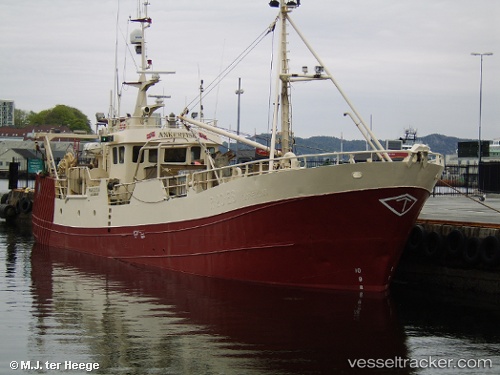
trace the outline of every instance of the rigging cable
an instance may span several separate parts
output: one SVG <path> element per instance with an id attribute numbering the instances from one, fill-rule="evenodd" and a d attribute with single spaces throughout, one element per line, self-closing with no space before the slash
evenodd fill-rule
<path id="1" fill-rule="evenodd" d="M 131 48 L 130 44 L 128 40 L 127 35 L 129 35 L 129 29 L 130 21 L 132 17 L 130 15 L 129 17 L 129 22 L 127 22 L 127 27 L 125 35 L 121 29 L 120 27 L 120 29 L 123 39 L 124 39 L 126 48 L 124 52 L 125 52 L 123 68 L 123 82 L 126 82 L 126 75 L 127 55 L 127 51 L 130 55 L 136 71 L 140 70 L 138 65 L 135 59 L 135 55 Z M 127 86 L 122 83 L 121 86 L 120 94 L 117 96 L 121 97 L 121 91 Z"/>
<path id="2" fill-rule="evenodd" d="M 272 33 L 273 31 L 271 50 L 271 59 L 270 63 L 269 80 L 269 86 L 268 107 L 268 117 L 267 132 L 269 135 L 270 131 L 271 121 L 272 119 L 270 114 L 275 112 L 273 111 L 272 110 L 272 91 L 273 79 L 272 79 L 274 63 L 275 39 L 274 27 L 272 30 Z M 269 140 L 271 139 L 267 139 L 268 142 L 266 144 L 269 148 Z"/>
<path id="3" fill-rule="evenodd" d="M 127 55 L 127 50 L 132 56 L 132 60 L 136 68 L 137 69 L 138 69 L 137 65 L 133 57 L 132 51 L 130 50 L 130 46 L 127 39 L 126 35 L 128 35 L 130 22 L 127 22 L 127 26 L 126 33 L 125 35 L 122 30 L 122 36 L 125 41 L 125 44 L 126 48 L 124 52 L 123 67 L 123 82 L 127 81 L 126 80 L 125 73 L 126 75 Z M 121 102 L 122 94 L 125 86 L 122 82 L 118 95 L 118 118 L 120 115 Z M 121 27 L 120 30 L 121 32 Z"/>
<path id="4" fill-rule="evenodd" d="M 218 86 L 216 96 L 215 106 L 214 110 L 214 114 L 213 118 L 215 119 L 217 118 L 217 114 L 218 104 L 219 94 L 220 86 Z M 221 58 L 220 71 L 222 72 L 224 60 L 225 46 L 225 44 L 226 40 L 224 39 L 223 47 L 222 52 Z"/>
<path id="5" fill-rule="evenodd" d="M 127 36 L 125 36 L 129 34 L 129 28 L 131 16 L 129 16 L 129 21 L 127 24 L 126 32 L 124 33 L 121 27 L 117 26 L 120 32 L 125 43 L 125 47 L 123 62 L 123 78 L 122 83 L 118 83 L 119 73 L 117 68 L 116 71 L 116 76 L 117 94 L 116 94 L 118 101 L 118 105 L 116 109 L 115 107 L 116 117 L 119 118 L 120 116 L 121 101 L 123 90 L 126 90 L 127 86 L 123 83 L 127 81 L 126 80 L 127 52 L 131 54 L 133 64 L 134 64 L 136 71 L 140 69 L 139 68 L 134 58 L 134 54 L 130 47 Z"/>
<path id="6" fill-rule="evenodd" d="M 112 118 L 116 117 L 117 107 L 117 96 L 119 95 L 118 72 L 118 38 L 119 24 L 120 4 L 120 0 L 117 0 L 117 11 L 116 15 L 115 36 L 115 52 L 114 71 L 115 69 L 114 76 L 114 80 L 112 97 L 110 101 L 110 109 L 108 114 L 108 118 Z"/>
<path id="7" fill-rule="evenodd" d="M 271 25 L 264 30 L 254 41 L 233 60 L 205 89 L 205 93 L 202 97 L 202 99 L 212 91 L 231 71 L 235 69 L 242 60 L 271 32 L 274 30 L 274 26 L 276 22 L 275 20 Z M 195 107 L 199 102 L 199 98 L 195 98 L 185 108 Z"/>
<path id="8" fill-rule="evenodd" d="M 500 213 L 500 210 L 499 210 L 484 203 L 475 199 L 468 194 L 464 193 L 455 187 L 448 183 L 444 180 L 440 178 L 439 181 L 439 182 L 455 191 L 456 192 L 460 195 L 465 197 L 489 209 L 498 213 Z"/>
<path id="9" fill-rule="evenodd" d="M 295 139 L 294 141 L 293 132 L 293 116 L 292 95 L 292 85 L 290 81 L 288 83 L 288 87 L 287 89 L 289 93 L 289 118 L 288 137 L 291 139 L 292 143 L 291 148 L 292 152 L 294 151 Z"/>

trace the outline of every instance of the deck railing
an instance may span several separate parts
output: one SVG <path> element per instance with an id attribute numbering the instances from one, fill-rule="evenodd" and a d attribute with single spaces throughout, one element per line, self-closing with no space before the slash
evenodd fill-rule
<path id="1" fill-rule="evenodd" d="M 317 168 L 325 166 L 338 165 L 349 163 L 353 164 L 363 162 L 387 162 L 380 160 L 379 152 L 367 152 L 339 152 L 304 155 L 289 154 L 275 159 L 263 159 L 211 169 L 200 170 L 192 169 L 181 170 L 176 176 L 159 177 L 163 184 L 167 199 L 185 197 L 190 189 L 199 192 L 235 179 L 280 172 L 289 169 Z M 86 167 L 73 167 L 68 172 L 69 178 L 61 178 L 56 181 L 56 194 L 58 198 L 74 197 L 87 194 L 88 188 L 100 185 L 100 179 L 91 178 L 90 169 Z M 129 204 L 136 184 L 141 181 L 126 183 L 109 179 L 107 185 L 107 189 L 109 205 Z M 398 150 L 396 155 L 393 151 L 387 151 L 395 161 L 405 162 L 409 164 L 420 161 L 425 157 L 429 163 L 442 163 L 442 156 L 430 152 L 423 154 L 405 150 Z M 272 169 L 269 164 L 273 163 Z"/>
<path id="2" fill-rule="evenodd" d="M 441 178 L 437 183 L 433 191 L 432 195 L 472 195 L 479 194 L 480 190 L 478 167 L 478 164 L 446 164 Z"/>

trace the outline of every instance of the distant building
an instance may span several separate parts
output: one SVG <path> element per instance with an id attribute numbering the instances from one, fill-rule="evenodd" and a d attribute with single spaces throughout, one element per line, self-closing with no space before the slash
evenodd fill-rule
<path id="1" fill-rule="evenodd" d="M 35 133 L 72 133 L 68 126 L 39 125 L 22 128 L 17 128 L 6 126 L 0 127 L 0 178 L 5 178 L 9 170 L 9 164 L 13 162 L 21 162 L 20 169 L 22 171 L 26 170 L 27 160 L 31 159 L 42 158 L 45 151 L 43 141 L 35 142 Z M 80 140 L 69 140 L 66 138 L 54 138 L 52 148 L 56 162 L 64 156 L 68 149 L 76 149 L 80 152 L 82 147 Z"/>
<path id="2" fill-rule="evenodd" d="M 22 140 L 30 140 L 34 139 L 35 133 L 40 133 L 44 132 L 49 133 L 72 133 L 68 126 L 61 126 L 55 127 L 51 125 L 39 125 L 37 126 L 31 126 L 23 128 L 15 128 L 6 126 L 0 127 L 0 141 L 9 140 L 13 141 Z M 53 140 L 55 141 L 59 140 L 58 138 Z"/>
<path id="3" fill-rule="evenodd" d="M 458 149 L 457 151 L 459 164 L 469 163 L 470 164 L 477 164 L 478 160 L 479 146 L 479 141 L 465 141 L 463 142 L 458 142 Z M 500 139 L 496 139 L 492 140 L 481 140 L 481 162 L 500 162 Z"/>
<path id="4" fill-rule="evenodd" d="M 458 145 L 457 166 L 455 174 L 460 174 L 459 177 L 463 180 L 471 182 L 473 187 L 485 193 L 500 193 L 500 138 L 493 140 L 481 140 L 481 161 L 479 164 L 479 141 L 475 141 L 459 142 Z M 448 168 L 448 173 L 452 169 Z M 462 166 L 466 168 L 459 168 Z"/>
<path id="5" fill-rule="evenodd" d="M 0 126 L 8 126 L 13 127 L 14 125 L 14 101 L 12 100 L 4 100 L 0 99 Z"/>
<path id="6" fill-rule="evenodd" d="M 9 164 L 12 162 L 23 162 L 28 159 L 41 158 L 41 154 L 37 155 L 33 144 L 31 144 L 32 149 L 18 148 L 6 148 L 0 147 L 0 177 L 7 173 L 9 169 Z M 23 164 L 23 169 L 25 167 Z"/>
<path id="7" fill-rule="evenodd" d="M 43 142 L 36 143 L 32 140 L 21 140 L 17 141 L 13 140 L 0 140 L 0 178 L 5 178 L 9 170 L 9 163 L 16 162 L 20 163 L 20 170 L 25 172 L 27 164 L 27 160 L 43 158 L 45 153 Z M 53 155 L 56 162 L 63 158 L 67 151 L 76 146 L 81 147 L 81 146 L 72 142 L 63 141 L 59 142 L 54 142 L 52 146 L 53 148 Z"/>

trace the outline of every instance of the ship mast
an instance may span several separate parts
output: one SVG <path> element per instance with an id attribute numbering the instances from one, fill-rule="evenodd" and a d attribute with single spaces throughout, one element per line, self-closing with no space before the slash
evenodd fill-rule
<path id="1" fill-rule="evenodd" d="M 275 155 L 278 115 L 281 108 L 281 151 L 282 155 L 291 151 L 291 137 L 290 102 L 289 98 L 290 88 L 289 69 L 287 49 L 288 44 L 287 35 L 287 14 L 300 5 L 300 0 L 295 1 L 273 0 L 268 4 L 272 7 L 280 7 L 279 18 L 280 31 L 279 52 L 279 66 L 277 70 L 276 89 L 276 94 L 271 144 L 270 158 L 273 159 Z M 269 163 L 270 170 L 273 169 L 274 163 Z"/>
<path id="2" fill-rule="evenodd" d="M 160 74 L 176 74 L 172 71 L 151 71 L 152 60 L 148 59 L 147 60 L 145 34 L 145 30 L 151 26 L 152 20 L 148 15 L 147 8 L 150 4 L 147 0 L 143 2 L 143 11 L 140 10 L 140 0 L 139 1 L 139 13 L 137 19 L 130 19 L 131 22 L 136 22 L 141 24 L 141 28 L 132 32 L 130 37 L 131 39 L 131 44 L 135 46 L 136 53 L 141 56 L 141 64 L 139 72 L 138 70 L 139 78 L 137 82 L 125 82 L 123 83 L 138 88 L 138 92 L 135 109 L 133 115 L 134 118 L 142 118 L 145 122 L 150 117 L 155 110 L 164 106 L 163 103 L 159 103 L 148 105 L 147 100 L 147 92 L 149 88 L 160 81 Z M 146 74 L 150 74 L 151 78 L 147 79 Z"/>
<path id="3" fill-rule="evenodd" d="M 270 158 L 274 157 L 274 150 L 276 139 L 278 106 L 281 105 L 281 118 L 282 154 L 291 151 L 292 141 L 289 94 L 291 82 L 318 80 L 330 80 L 335 86 L 352 112 L 346 112 L 343 116 L 349 116 L 361 133 L 373 151 L 375 151 L 382 161 L 392 161 L 387 153 L 382 152 L 384 149 L 374 134 L 367 126 L 361 116 L 337 82 L 316 53 L 312 48 L 290 17 L 289 14 L 292 10 L 300 6 L 300 0 L 271 0 L 269 4 L 272 7 L 280 8 L 279 19 L 281 27 L 280 40 L 280 59 L 279 76 L 277 80 L 277 85 L 281 84 L 280 94 L 277 94 L 274 115 L 273 130 L 271 144 L 271 153 Z M 295 31 L 317 61 L 319 65 L 315 67 L 314 74 L 308 74 L 307 69 L 303 70 L 303 74 L 289 74 L 289 68 L 287 50 L 287 21 Z"/>
<path id="4" fill-rule="evenodd" d="M 287 49 L 288 42 L 287 37 L 287 25 L 286 20 L 288 12 L 299 5 L 292 1 L 288 1 L 286 7 L 284 4 L 284 0 L 282 0 L 282 5 L 281 10 L 282 16 L 280 17 L 281 23 L 281 40 L 280 44 L 281 50 L 281 74 L 280 72 L 281 88 L 281 137 L 282 155 L 292 150 L 290 141 L 291 137 L 290 100 L 290 80 L 288 79 L 289 69 Z"/>
<path id="5" fill-rule="evenodd" d="M 159 76 L 154 76 L 152 81 L 156 81 L 148 83 L 146 79 L 146 70 L 150 69 L 150 64 L 147 63 L 146 53 L 145 30 L 151 26 L 152 19 L 147 16 L 147 8 L 149 4 L 147 0 L 143 4 L 143 9 L 141 12 L 140 3 L 138 7 L 139 11 L 138 17 L 136 19 L 132 19 L 129 21 L 140 23 L 141 28 L 131 34 L 131 43 L 135 45 L 136 54 L 140 55 L 141 63 L 141 67 L 138 73 L 140 74 L 138 82 L 128 83 L 130 85 L 136 86 L 139 90 L 137 97 L 136 104 L 133 116 L 138 117 L 142 116 L 145 108 L 147 107 L 147 89 L 153 84 L 159 81 Z"/>

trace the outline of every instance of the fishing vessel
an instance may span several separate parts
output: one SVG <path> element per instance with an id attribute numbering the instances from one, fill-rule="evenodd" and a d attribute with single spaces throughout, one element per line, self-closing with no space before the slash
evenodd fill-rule
<path id="1" fill-rule="evenodd" d="M 432 153 L 427 146 L 415 144 L 401 160 L 392 160 L 293 21 L 290 14 L 300 6 L 300 1 L 270 1 L 270 6 L 277 9 L 278 15 L 268 29 L 268 34 L 278 33 L 280 47 L 271 142 L 268 146 L 234 134 L 202 118 L 194 119 L 186 109 L 167 116 L 164 123 L 155 115 L 163 105 L 159 97 L 153 105 L 148 103 L 148 89 L 159 82 L 161 73 L 153 70 L 145 52 L 146 30 L 152 25 L 145 2 L 141 8 L 141 14 L 134 20 L 141 28 L 132 33 L 131 41 L 141 60 L 138 81 L 127 83 L 138 90 L 134 111 L 129 116 L 99 115 L 100 128 L 97 135 L 67 134 L 68 138 L 76 141 L 94 139 L 85 145 L 85 155 L 70 151 L 58 164 L 51 153 L 51 139 L 62 134 L 37 134 L 44 143 L 46 171 L 37 176 L 32 217 L 34 237 L 37 243 L 116 259 L 132 263 L 210 277 L 298 287 L 372 291 L 380 292 L 387 289 L 408 235 L 444 167 L 441 155 Z M 352 119 L 370 147 L 370 151 L 298 155 L 294 153 L 289 95 L 292 83 L 328 79 L 337 87 L 349 110 L 343 114 Z M 287 36 L 290 28 L 294 29 L 319 63 L 313 72 L 291 73 L 287 53 Z M 221 147 L 223 137 L 230 137 L 269 156 L 242 163 L 235 162 L 231 152 L 225 152 Z"/>

